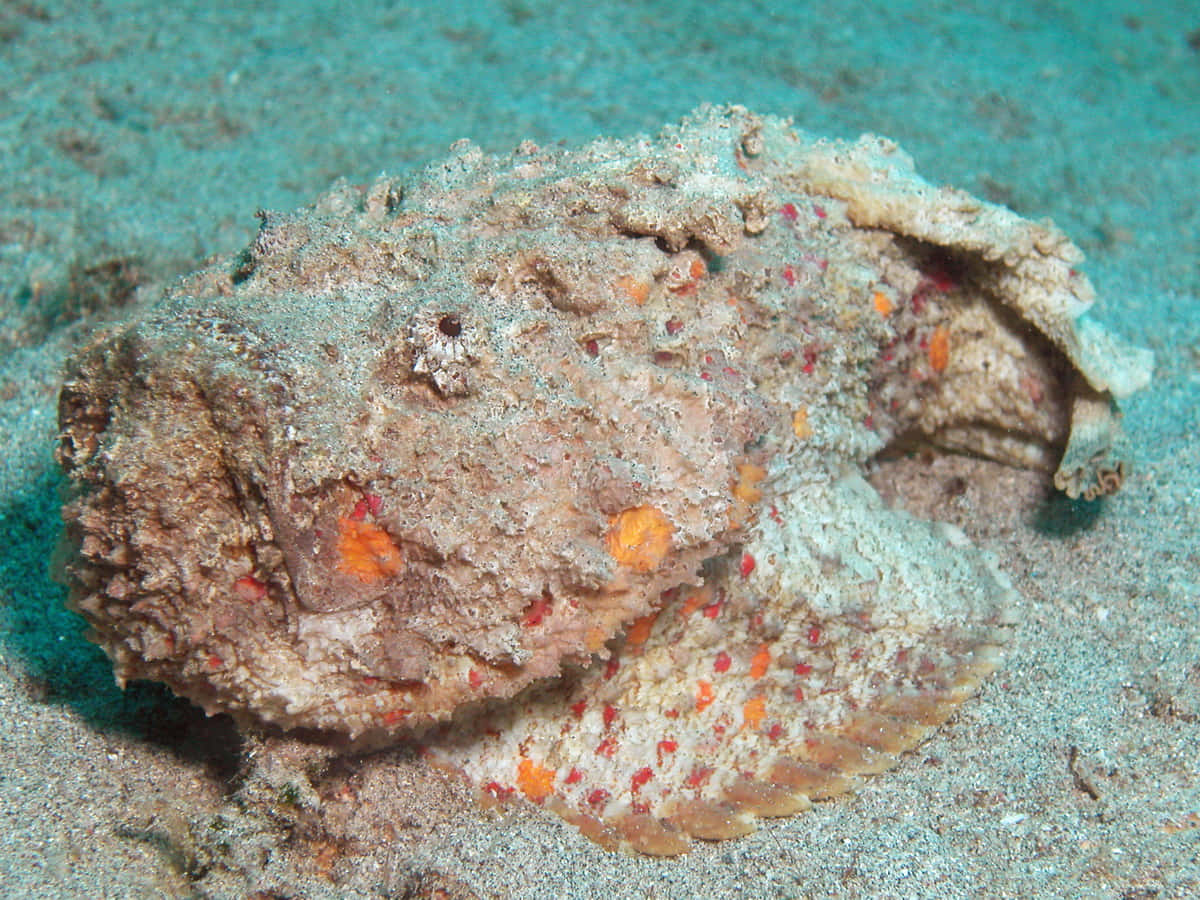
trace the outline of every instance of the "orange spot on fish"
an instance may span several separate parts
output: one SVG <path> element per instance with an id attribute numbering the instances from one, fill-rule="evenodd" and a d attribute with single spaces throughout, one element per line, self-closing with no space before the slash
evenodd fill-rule
<path id="1" fill-rule="evenodd" d="M 612 517 L 606 540 L 608 552 L 621 565 L 640 573 L 654 571 L 670 551 L 674 527 L 664 513 L 651 506 L 640 506 L 627 509 Z"/>
<path id="2" fill-rule="evenodd" d="M 808 412 L 806 407 L 801 407 L 793 412 L 792 417 L 792 430 L 797 439 L 802 440 L 806 440 L 811 437 L 813 432 L 808 420 Z"/>
<path id="3" fill-rule="evenodd" d="M 764 494 L 756 485 L 768 475 L 766 469 L 757 465 L 744 463 L 736 466 L 738 477 L 732 486 L 732 493 L 735 498 L 749 504 L 759 501 Z"/>
<path id="4" fill-rule="evenodd" d="M 759 695 L 746 701 L 742 709 L 744 726 L 756 731 L 765 716 L 765 696 Z"/>
<path id="5" fill-rule="evenodd" d="M 889 297 L 883 292 L 878 290 L 873 293 L 872 300 L 874 307 L 879 314 L 884 317 L 888 316 L 893 312 L 894 306 Z"/>
<path id="6" fill-rule="evenodd" d="M 641 306 L 648 300 L 650 291 L 650 285 L 629 275 L 624 275 L 616 279 L 616 286 L 622 290 L 635 305 Z"/>
<path id="7" fill-rule="evenodd" d="M 649 637 L 659 612 L 655 611 L 637 619 L 630 626 L 627 635 L 627 645 L 634 647 L 640 647 Z"/>
<path id="8" fill-rule="evenodd" d="M 385 531 L 373 523 L 355 520 L 347 515 L 338 519 L 339 534 L 337 548 L 340 559 L 336 569 L 354 576 L 364 583 L 368 583 L 400 574 L 404 568 L 404 562 L 399 550 Z"/>
<path id="9" fill-rule="evenodd" d="M 771 661 L 770 652 L 767 644 L 763 643 L 751 660 L 750 677 L 754 679 L 762 678 L 766 673 Z"/>
<path id="10" fill-rule="evenodd" d="M 544 767 L 528 759 L 522 758 L 518 764 L 517 785 L 530 801 L 541 803 L 551 793 L 555 774 L 553 770 Z"/>
<path id="11" fill-rule="evenodd" d="M 687 596 L 680 610 L 680 617 L 686 618 L 709 602 L 710 598 L 710 593 L 702 589 Z"/>
<path id="12" fill-rule="evenodd" d="M 939 325 L 935 330 L 929 342 L 928 351 L 928 357 L 931 368 L 936 372 L 943 372 L 948 365 L 950 352 L 949 330 L 943 325 Z"/>

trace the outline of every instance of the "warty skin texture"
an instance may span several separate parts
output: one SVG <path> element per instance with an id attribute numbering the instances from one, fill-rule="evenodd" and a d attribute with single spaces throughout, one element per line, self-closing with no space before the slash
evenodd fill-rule
<path id="1" fill-rule="evenodd" d="M 962 701 L 995 664 L 1012 594 L 996 566 L 960 539 L 883 509 L 855 476 L 881 448 L 931 443 L 1049 470 L 1068 494 L 1095 496 L 1117 488 L 1125 474 L 1115 402 L 1148 380 L 1149 358 L 1116 342 L 1083 317 L 1092 296 L 1075 248 L 1054 228 L 921 180 L 895 144 L 869 136 L 854 144 L 815 140 L 780 120 L 735 108 L 705 108 L 651 140 L 599 141 L 575 152 L 525 146 L 495 159 L 464 142 L 413 179 L 338 186 L 298 214 L 265 214 L 254 245 L 181 281 L 145 316 L 104 330 L 74 357 L 60 397 L 61 460 L 74 488 L 65 510 L 73 601 L 114 663 L 118 679 L 159 679 L 212 713 L 337 735 L 355 747 L 423 735 L 432 756 L 494 790 L 553 806 L 601 842 L 668 854 L 686 848 L 687 836 L 732 837 L 756 817 L 795 811 L 852 775 L 885 767 L 852 747 L 907 749 Z M 818 661 L 854 700 L 784 711 L 778 699 L 795 700 L 812 629 L 846 638 Z M 704 704 L 697 661 L 711 652 L 739 658 L 760 692 L 729 688 Z M 644 774 L 661 740 L 750 776 L 752 784 L 695 776 L 679 755 Z M 643 715 L 605 765 L 571 780 L 617 721 L 604 705 Z M 965 585 L 948 599 L 923 578 L 890 576 L 908 565 L 907 527 L 935 569 Z M 682 633 L 671 630 L 697 590 L 729 614 Z M 685 738 L 661 737 L 662 716 L 684 714 L 677 697 L 692 698 Z M 725 711 L 734 749 L 699 740 Z M 576 704 L 607 691 L 598 720 L 571 718 Z M 839 751 L 805 761 L 803 747 L 837 739 Z M 842 587 L 823 601 L 813 593 L 822 575 Z M 782 764 L 799 760 L 820 770 L 808 781 Z M 866 736 L 857 709 L 883 716 Z M 645 632 L 631 654 L 628 629 L 640 621 Z"/>

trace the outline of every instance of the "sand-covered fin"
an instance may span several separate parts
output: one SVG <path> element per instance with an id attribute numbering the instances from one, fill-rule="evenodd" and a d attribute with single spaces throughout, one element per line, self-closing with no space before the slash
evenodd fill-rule
<path id="1" fill-rule="evenodd" d="M 1095 395 L 1120 400 L 1149 384 L 1153 367 L 1153 352 L 1130 345 L 1110 333 L 1086 314 L 1095 299 L 1094 287 L 1079 268 L 1085 256 L 1053 223 L 1025 219 L 1005 207 L 983 201 L 955 188 L 932 186 L 915 172 L 912 159 L 888 139 L 867 135 L 850 145 L 817 140 L 795 176 L 795 182 L 806 190 L 845 202 L 847 216 L 859 227 L 881 229 L 921 241 L 952 254 L 980 260 L 983 265 L 972 268 L 976 287 L 1035 327 L 1067 357 Z M 1085 494 L 1090 497 L 1115 490 L 1127 465 L 1113 450 L 1122 443 L 1116 406 L 1083 397 L 1071 412 L 1070 447 L 1055 477 L 1055 484 L 1073 497 Z"/>
<path id="2" fill-rule="evenodd" d="M 1119 425 L 1119 415 L 1110 397 L 1104 394 L 1081 391 L 1072 404 L 1070 438 L 1054 476 L 1054 486 L 1071 498 L 1090 500 L 1114 493 L 1122 486 L 1129 470 L 1127 459 L 1127 440 Z"/>
<path id="3" fill-rule="evenodd" d="M 871 487 L 855 476 L 779 493 L 743 548 L 710 563 L 704 588 L 670 592 L 657 616 L 634 623 L 606 663 L 522 695 L 509 705 L 477 711 L 425 744 L 430 759 L 467 774 L 481 792 L 494 798 L 523 798 L 556 811 L 602 844 L 667 855 L 685 852 L 693 838 L 722 839 L 750 832 L 759 818 L 792 815 L 892 766 L 967 699 L 997 664 L 1009 627 L 1013 589 L 991 559 L 945 529 L 884 508 Z"/>

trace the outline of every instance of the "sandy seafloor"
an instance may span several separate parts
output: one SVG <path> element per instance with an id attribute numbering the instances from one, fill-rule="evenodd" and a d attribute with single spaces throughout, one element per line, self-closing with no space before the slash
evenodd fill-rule
<path id="1" fill-rule="evenodd" d="M 0 525 L 0 897 L 571 897 L 1098 897 L 1131 900 L 1200 896 L 1200 182 L 1200 3 L 1006 2 L 630 3 L 266 3 L 249 12 L 198 2 L 33 2 L 0 2 Z M 338 840 L 304 832 L 303 822 L 238 819 L 238 740 L 231 729 L 146 684 L 121 693 L 49 574 L 58 525 L 54 403 L 62 358 L 102 314 L 152 298 L 163 281 L 252 239 L 256 208 L 294 209 L 343 176 L 356 181 L 418 165 L 467 135 L 488 150 L 653 130 L 706 100 L 793 116 L 801 129 L 839 137 L 871 130 L 897 139 L 931 181 L 954 184 L 1034 217 L 1050 216 L 1086 250 L 1104 324 L 1157 352 L 1155 383 L 1126 406 L 1136 469 L 1123 492 L 1096 508 L 1050 498 L 1045 477 L 967 459 L 905 460 L 874 475 L 888 499 L 954 522 L 999 556 L 1024 597 L 1006 667 L 938 734 L 864 789 L 739 839 L 664 861 L 607 854 L 532 807 L 479 812 L 460 790 L 403 758 L 366 771 Z"/>

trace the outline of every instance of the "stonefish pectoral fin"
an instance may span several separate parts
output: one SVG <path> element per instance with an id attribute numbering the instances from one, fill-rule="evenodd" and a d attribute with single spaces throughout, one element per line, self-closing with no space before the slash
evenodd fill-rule
<path id="1" fill-rule="evenodd" d="M 242 723 L 320 730 L 357 748 L 415 737 L 433 762 L 464 772 L 492 797 L 521 796 L 556 810 L 602 844 L 665 854 L 751 830 L 756 817 L 792 814 L 885 768 L 950 714 L 996 664 L 1013 591 L 992 561 L 957 533 L 885 508 L 858 474 L 879 451 L 923 442 L 1043 469 L 1072 497 L 1110 494 L 1126 476 L 1115 401 L 1149 380 L 1149 355 L 1123 346 L 1084 316 L 1093 297 L 1076 248 L 1052 227 L 922 180 L 890 141 L 825 142 L 738 107 L 704 108 L 656 137 L 546 151 L 527 143 L 500 159 L 464 143 L 411 180 L 337 186 L 307 211 L 265 215 L 252 246 L 179 282 L 153 310 L 102 331 L 72 359 L 60 398 L 60 458 L 74 489 L 63 513 L 74 554 L 71 597 L 122 679 L 150 678 Z"/>
<path id="2" fill-rule="evenodd" d="M 884 508 L 874 490 L 859 477 L 806 479 L 792 474 L 740 548 L 707 563 L 703 588 L 670 590 L 657 610 L 634 623 L 615 644 L 608 662 L 575 672 L 506 703 L 476 709 L 427 742 L 427 755 L 439 764 L 460 770 L 493 796 L 520 795 L 553 808 L 600 844 L 668 855 L 686 851 L 691 838 L 718 839 L 747 834 L 758 817 L 789 815 L 856 785 L 859 776 L 885 771 L 951 713 L 998 664 L 1014 590 L 994 561 L 942 527 Z"/>

